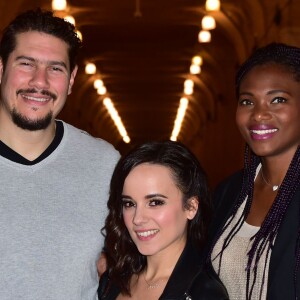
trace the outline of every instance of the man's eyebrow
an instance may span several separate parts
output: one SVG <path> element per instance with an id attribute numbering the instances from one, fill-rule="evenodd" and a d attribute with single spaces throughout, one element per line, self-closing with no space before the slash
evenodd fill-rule
<path id="1" fill-rule="evenodd" d="M 65 68 L 66 70 L 67 68 L 66 64 L 62 61 L 55 61 L 49 60 L 51 61 L 47 61 L 47 64 L 52 65 L 59 65 Z M 16 57 L 16 61 L 17 60 L 25 59 L 33 62 L 40 61 L 38 60 L 28 56 L 21 55 L 21 56 Z"/>

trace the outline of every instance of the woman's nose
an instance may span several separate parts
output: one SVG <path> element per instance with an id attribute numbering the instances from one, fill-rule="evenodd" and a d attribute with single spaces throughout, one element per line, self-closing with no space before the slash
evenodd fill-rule
<path id="1" fill-rule="evenodd" d="M 145 223 L 147 221 L 147 217 L 146 210 L 144 207 L 137 207 L 134 214 L 133 218 L 133 222 L 135 225 L 139 225 Z"/>
<path id="2" fill-rule="evenodd" d="M 269 119 L 272 117 L 270 112 L 270 108 L 265 104 L 256 104 L 253 111 L 253 116 L 256 121 L 268 120 Z"/>

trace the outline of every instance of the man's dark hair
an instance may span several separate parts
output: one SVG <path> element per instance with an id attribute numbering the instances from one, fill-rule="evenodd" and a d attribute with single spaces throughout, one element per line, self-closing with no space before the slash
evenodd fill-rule
<path id="1" fill-rule="evenodd" d="M 61 18 L 54 16 L 53 11 L 44 11 L 39 8 L 35 10 L 30 10 L 19 15 L 4 29 L 0 45 L 0 56 L 2 59 L 4 69 L 5 67 L 9 56 L 14 50 L 16 46 L 16 35 L 22 33 L 32 31 L 36 31 L 52 35 L 66 42 L 69 48 L 68 51 L 70 67 L 70 71 L 72 72 L 75 66 L 78 53 L 81 46 L 81 41 L 76 33 L 74 25 Z"/>

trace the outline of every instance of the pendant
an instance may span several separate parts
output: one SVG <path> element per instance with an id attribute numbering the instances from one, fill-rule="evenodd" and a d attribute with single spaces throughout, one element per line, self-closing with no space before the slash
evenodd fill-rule
<path id="1" fill-rule="evenodd" d="M 272 185 L 272 190 L 275 191 L 279 188 L 279 185 L 274 185 L 273 187 Z"/>

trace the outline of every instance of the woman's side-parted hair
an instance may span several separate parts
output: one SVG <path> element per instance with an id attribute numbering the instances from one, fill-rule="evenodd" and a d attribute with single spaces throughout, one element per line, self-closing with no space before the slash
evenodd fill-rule
<path id="1" fill-rule="evenodd" d="M 161 142 L 152 142 L 146 143 L 136 148 L 120 159 L 116 166 L 111 180 L 110 193 L 108 204 L 109 213 L 106 219 L 105 226 L 102 231 L 105 237 L 105 244 L 104 248 L 106 253 L 109 276 L 111 282 L 118 286 L 123 294 L 130 295 L 130 279 L 133 274 L 138 274 L 146 267 L 146 257 L 140 253 L 131 238 L 124 223 L 122 211 L 122 194 L 124 182 L 131 170 L 137 166 L 144 163 L 155 164 L 167 167 L 173 176 L 176 185 L 181 191 L 183 195 L 183 208 L 188 208 L 188 199 L 195 196 L 199 202 L 198 210 L 195 216 L 192 220 L 188 220 L 187 235 L 187 239 L 200 251 L 206 237 L 206 231 L 210 216 L 211 205 L 209 192 L 205 173 L 196 157 L 185 146 L 178 142 L 168 141 Z"/>
<path id="2" fill-rule="evenodd" d="M 300 148 L 299 146 L 291 162 L 285 177 L 279 189 L 273 204 L 270 209 L 257 234 L 253 236 L 251 248 L 248 253 L 246 292 L 246 300 L 251 299 L 253 289 L 256 281 L 257 267 L 259 261 L 265 249 L 267 254 L 266 260 L 271 256 L 271 250 L 274 245 L 275 239 L 288 207 L 296 191 L 300 184 Z M 273 64 L 281 66 L 290 72 L 294 80 L 300 83 L 300 48 L 280 43 L 272 43 L 264 47 L 257 49 L 244 63 L 240 68 L 236 76 L 236 92 L 238 97 L 240 86 L 246 75 L 255 67 L 264 65 Z M 226 225 L 217 235 L 211 248 L 209 257 L 211 258 L 212 251 L 216 243 L 229 225 L 233 220 L 239 208 L 248 196 L 244 210 L 239 220 L 225 238 L 220 255 L 219 271 L 220 271 L 222 256 L 223 252 L 236 234 L 249 214 L 253 198 L 254 185 L 256 170 L 261 161 L 259 157 L 246 145 L 244 160 L 244 164 L 243 183 L 242 188 L 229 221 Z M 296 286 L 297 276 L 300 266 L 300 226 L 299 229 L 295 252 L 295 262 L 294 277 L 295 295 L 297 295 Z M 266 268 L 266 261 L 264 263 L 264 272 L 263 281 L 260 290 L 260 294 L 265 284 Z"/>

